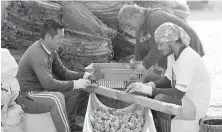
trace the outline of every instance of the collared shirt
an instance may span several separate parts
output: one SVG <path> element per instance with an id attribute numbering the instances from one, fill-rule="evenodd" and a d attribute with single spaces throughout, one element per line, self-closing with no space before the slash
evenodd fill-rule
<path id="1" fill-rule="evenodd" d="M 47 63 L 50 70 L 52 70 L 53 57 L 51 53 L 52 52 L 48 50 L 42 42 L 38 42 L 42 45 L 43 48 L 49 56 L 48 55 L 48 59 Z"/>
<path id="2" fill-rule="evenodd" d="M 50 51 L 46 48 L 42 42 L 39 43 L 43 46 L 43 47 L 46 52 L 50 55 L 51 55 L 51 51 Z"/>
<path id="3" fill-rule="evenodd" d="M 50 51 L 46 48 L 42 42 L 39 43 L 43 46 L 43 48 L 47 53 L 49 55 L 49 59 L 48 64 L 50 69 L 52 70 L 52 60 L 53 62 L 52 57 L 51 51 Z M 73 89 L 75 89 L 75 80 L 72 81 L 74 82 Z"/>
<path id="4" fill-rule="evenodd" d="M 48 58 L 49 60 L 49 56 L 39 41 L 31 45 L 26 51 L 23 55 L 19 63 L 19 66 L 18 71 L 16 77 L 17 78 L 20 85 L 21 91 L 23 93 L 30 91 L 41 91 L 45 90 L 52 91 L 57 91 L 63 93 L 70 90 L 74 90 L 73 89 L 74 84 L 72 80 L 77 80 L 83 77 L 83 73 L 79 73 L 72 71 L 69 70 L 63 65 L 61 60 L 60 60 L 56 51 L 51 51 L 51 55 L 53 60 L 53 63 L 49 63 Z M 58 80 L 54 78 L 53 79 L 53 74 L 59 77 L 60 79 Z M 51 64 L 53 68 L 49 67 L 48 63 L 49 64 Z"/>

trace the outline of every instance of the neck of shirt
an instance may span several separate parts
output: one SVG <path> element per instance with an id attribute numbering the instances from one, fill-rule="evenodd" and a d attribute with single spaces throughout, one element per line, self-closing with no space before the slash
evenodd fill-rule
<path id="1" fill-rule="evenodd" d="M 43 46 L 43 48 L 49 56 L 50 54 L 51 56 L 51 51 L 48 50 L 42 42 L 39 43 Z"/>
<path id="2" fill-rule="evenodd" d="M 183 45 L 185 46 L 180 47 L 179 52 L 177 56 L 174 54 L 174 56 L 175 62 L 177 60 L 182 52 L 187 46 Z"/>

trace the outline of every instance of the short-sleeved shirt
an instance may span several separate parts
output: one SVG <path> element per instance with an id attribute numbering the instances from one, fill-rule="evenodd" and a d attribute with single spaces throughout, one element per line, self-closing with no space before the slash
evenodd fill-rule
<path id="1" fill-rule="evenodd" d="M 182 100 L 184 99 L 188 99 L 190 101 L 195 105 L 196 109 L 196 118 L 199 119 L 205 116 L 207 112 L 210 99 L 211 91 L 210 77 L 208 72 L 201 57 L 191 48 L 187 46 L 181 53 L 178 59 L 176 61 L 175 59 L 173 54 L 172 54 L 168 56 L 168 60 L 167 69 L 165 75 L 171 82 L 172 87 L 177 89 L 183 92 L 185 92 L 185 95 Z M 181 101 L 184 102 L 186 101 Z"/>

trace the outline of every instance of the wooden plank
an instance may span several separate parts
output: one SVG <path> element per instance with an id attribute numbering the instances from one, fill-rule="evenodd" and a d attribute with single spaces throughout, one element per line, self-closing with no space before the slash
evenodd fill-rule
<path id="1" fill-rule="evenodd" d="M 121 91 L 113 89 L 100 86 L 98 87 L 91 87 L 84 89 L 84 90 L 88 92 L 92 92 L 98 94 L 103 95 L 107 97 L 119 100 L 124 101 L 129 103 L 138 104 L 144 107 L 147 107 L 154 110 L 163 112 L 168 114 L 175 115 L 180 115 L 180 114 L 182 111 L 182 107 L 178 105 L 167 103 L 156 100 L 146 97 L 139 95 L 135 95 L 124 92 L 126 91 Z"/>

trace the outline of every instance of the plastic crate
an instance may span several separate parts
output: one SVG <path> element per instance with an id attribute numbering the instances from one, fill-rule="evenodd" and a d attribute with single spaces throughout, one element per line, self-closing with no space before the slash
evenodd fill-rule
<path id="1" fill-rule="evenodd" d="M 100 68 L 101 72 L 105 73 L 104 74 L 104 79 L 100 80 L 97 81 L 97 84 L 101 86 L 112 88 L 125 88 L 126 84 L 130 81 L 139 81 L 139 82 L 143 81 L 146 75 L 149 71 L 150 70 L 143 70 L 133 69 L 127 68 L 128 64 L 129 63 L 93 63 L 91 64 L 84 69 L 88 72 L 93 72 L 94 69 L 99 68 Z"/>

